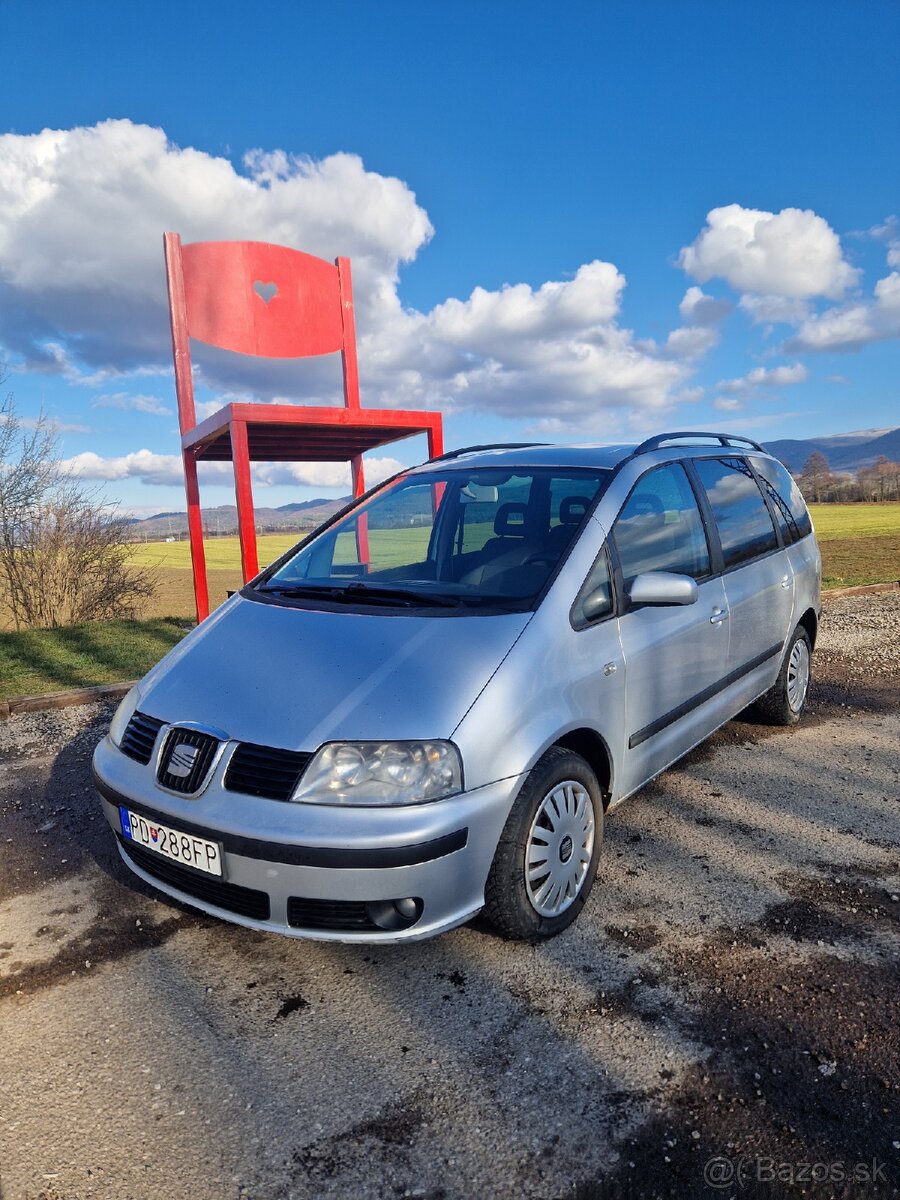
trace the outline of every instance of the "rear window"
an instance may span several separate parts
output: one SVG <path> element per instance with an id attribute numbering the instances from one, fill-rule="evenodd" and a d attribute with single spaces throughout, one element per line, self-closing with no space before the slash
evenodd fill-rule
<path id="1" fill-rule="evenodd" d="M 710 503 L 719 532 L 725 568 L 734 567 L 777 548 L 778 543 L 775 528 L 759 487 L 746 460 L 738 457 L 722 457 L 711 459 L 693 459 L 694 464 Z"/>
<path id="2" fill-rule="evenodd" d="M 760 459 L 752 458 L 753 465 L 761 477 L 773 507 L 777 514 L 785 542 L 790 543 L 808 536 L 812 531 L 811 519 L 798 485 L 781 463 L 772 459 Z"/>

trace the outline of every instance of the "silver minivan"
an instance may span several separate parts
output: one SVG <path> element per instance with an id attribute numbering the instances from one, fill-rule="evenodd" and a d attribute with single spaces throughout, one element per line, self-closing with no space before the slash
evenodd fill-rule
<path id="1" fill-rule="evenodd" d="M 507 937 L 535 940 L 556 934 L 576 919 L 596 880 L 605 813 L 750 704 L 770 723 L 791 725 L 804 713 L 820 607 L 820 558 L 806 505 L 786 469 L 748 438 L 673 432 L 633 446 L 496 445 L 456 451 L 395 476 L 346 508 L 235 594 L 170 652 L 124 699 L 94 756 L 96 786 L 125 864 L 146 882 L 199 909 L 254 928 L 313 938 L 385 943 L 432 936 L 467 921 L 480 911 Z"/>

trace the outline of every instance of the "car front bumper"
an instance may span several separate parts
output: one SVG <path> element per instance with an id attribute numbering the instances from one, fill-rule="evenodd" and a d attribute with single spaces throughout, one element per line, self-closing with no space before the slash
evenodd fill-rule
<path id="1" fill-rule="evenodd" d="M 130 869 L 149 884 L 183 902 L 228 921 L 289 936 L 348 942 L 391 942 L 429 938 L 465 922 L 483 907 L 485 883 L 499 836 L 519 786 L 519 777 L 508 778 L 435 803 L 391 808 L 353 808 L 274 801 L 225 790 L 221 784 L 228 761 L 220 762 L 207 788 L 196 798 L 177 796 L 157 787 L 152 770 L 123 755 L 107 737 L 97 747 L 92 764 L 104 814 L 116 835 L 121 856 Z M 224 874 L 220 880 L 131 844 L 121 836 L 120 805 L 183 832 L 216 841 L 222 845 Z M 368 904 L 405 898 L 421 900 L 421 917 L 406 929 L 379 929 L 366 916 Z"/>

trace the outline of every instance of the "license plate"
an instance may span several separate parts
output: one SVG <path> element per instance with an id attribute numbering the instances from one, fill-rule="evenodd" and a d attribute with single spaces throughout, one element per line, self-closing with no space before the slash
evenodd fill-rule
<path id="1" fill-rule="evenodd" d="M 223 876 L 221 845 L 215 842 L 175 830 L 130 811 L 123 805 L 119 809 L 122 835 L 125 839 L 159 854 L 171 861 L 192 867 L 215 876 Z"/>

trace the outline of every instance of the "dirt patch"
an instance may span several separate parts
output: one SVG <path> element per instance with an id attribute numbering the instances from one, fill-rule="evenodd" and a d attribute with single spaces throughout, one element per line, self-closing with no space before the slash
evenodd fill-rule
<path id="1" fill-rule="evenodd" d="M 393 1102 L 371 1118 L 357 1123 L 336 1138 L 323 1139 L 295 1152 L 292 1157 L 294 1173 L 302 1177 L 305 1185 L 315 1187 L 316 1182 L 340 1177 L 351 1163 L 367 1159 L 376 1165 L 380 1175 L 390 1175 L 396 1168 L 408 1169 L 412 1144 L 426 1120 L 425 1112 L 414 1097 L 407 1102 L 399 1101 Z M 429 1188 L 416 1193 L 418 1197 L 440 1200 L 446 1193 L 440 1188 Z"/>
<path id="2" fill-rule="evenodd" d="M 739 945 L 720 937 L 705 950 L 674 952 L 670 957 L 673 974 L 704 985 L 703 1014 L 689 1031 L 714 1049 L 707 1065 L 693 1067 L 680 1085 L 666 1095 L 664 1106 L 623 1149 L 623 1161 L 605 1178 L 585 1181 L 574 1193 L 581 1200 L 613 1196 L 685 1198 L 713 1195 L 703 1171 L 712 1160 L 726 1159 L 736 1173 L 740 1163 L 744 1181 L 725 1195 L 806 1195 L 804 1164 L 827 1164 L 833 1168 L 827 1191 L 815 1193 L 832 1196 L 893 1196 L 900 1181 L 895 1147 L 900 1096 L 900 1006 L 894 966 L 846 961 L 819 952 L 801 965 L 781 964 L 777 947 Z M 871 1172 L 867 1179 L 837 1179 L 840 1163 L 851 1176 L 857 1164 Z M 772 1171 L 782 1166 L 773 1188 Z M 759 928 L 768 933 L 768 918 Z"/>

